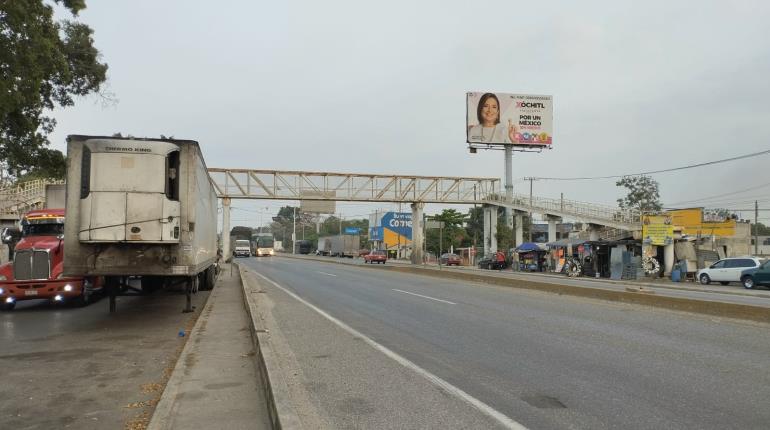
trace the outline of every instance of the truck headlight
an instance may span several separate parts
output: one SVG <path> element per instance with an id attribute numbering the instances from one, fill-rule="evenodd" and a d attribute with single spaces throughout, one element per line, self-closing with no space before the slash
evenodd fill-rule
<path id="1" fill-rule="evenodd" d="M 65 292 L 69 292 L 73 291 L 73 286 L 70 284 L 66 284 L 63 289 Z"/>
<path id="2" fill-rule="evenodd" d="M 4 289 L 2 288 L 0 288 L 0 295 L 4 294 Z"/>

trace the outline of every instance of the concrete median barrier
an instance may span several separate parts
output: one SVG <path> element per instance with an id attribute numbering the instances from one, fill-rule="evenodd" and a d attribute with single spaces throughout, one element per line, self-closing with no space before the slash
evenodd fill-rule
<path id="1" fill-rule="evenodd" d="M 265 327 L 258 311 L 257 302 L 255 295 L 263 293 L 258 285 L 254 285 L 248 282 L 244 276 L 244 269 L 237 263 L 233 263 L 237 266 L 243 290 L 244 304 L 250 320 L 249 325 L 256 353 L 256 364 L 259 368 L 266 399 L 271 422 L 274 429 L 303 429 L 302 422 L 292 406 L 288 387 L 282 375 L 278 361 L 270 342 L 270 334 Z"/>

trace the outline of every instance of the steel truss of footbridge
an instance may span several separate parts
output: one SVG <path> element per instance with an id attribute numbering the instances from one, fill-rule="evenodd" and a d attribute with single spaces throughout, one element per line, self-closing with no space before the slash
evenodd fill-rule
<path id="1" fill-rule="evenodd" d="M 572 219 L 580 222 L 624 230 L 632 231 L 641 229 L 640 213 L 604 205 L 561 199 L 555 199 L 516 194 L 511 198 L 505 198 L 499 178 L 450 177 L 293 171 L 209 168 L 209 174 L 220 198 L 237 199 L 314 200 L 360 202 L 430 203 L 453 204 L 485 204 L 511 208 L 515 211 L 536 213 L 548 216 Z"/>
<path id="2" fill-rule="evenodd" d="M 500 190 L 500 180 L 495 178 L 438 177 L 434 176 L 392 175 L 343 173 L 236 169 L 208 168 L 209 174 L 220 197 L 235 199 L 313 200 L 361 202 L 374 202 L 468 204 L 481 203 L 484 198 L 498 194 Z"/>

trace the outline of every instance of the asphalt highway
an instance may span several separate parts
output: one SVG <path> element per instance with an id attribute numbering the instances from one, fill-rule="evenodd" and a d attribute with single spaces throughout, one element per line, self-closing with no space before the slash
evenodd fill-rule
<path id="1" fill-rule="evenodd" d="M 467 405 L 469 397 L 490 409 L 483 415 L 478 407 L 467 408 L 467 415 L 479 414 L 485 417 L 469 417 L 467 422 L 506 424 L 490 418 L 489 410 L 530 429 L 601 428 L 648 429 L 765 429 L 770 421 L 770 410 L 766 407 L 770 392 L 770 332 L 767 325 L 624 304 L 378 270 L 367 267 L 274 257 L 238 261 L 275 283 L 263 282 L 263 289 L 272 302 L 273 314 L 295 356 L 299 372 L 306 373 L 311 402 L 321 409 L 320 415 L 334 428 L 374 428 L 383 424 L 363 415 L 391 414 L 392 420 L 386 427 L 427 428 L 435 421 L 424 420 L 438 409 L 451 416 L 465 410 L 450 403 L 428 400 L 408 385 L 383 384 L 382 360 L 394 361 L 375 348 L 364 357 L 358 345 L 341 343 L 327 354 L 305 357 L 312 353 L 296 339 L 311 343 L 322 336 L 320 318 L 303 324 L 318 312 L 292 298 L 289 292 L 419 369 L 404 367 L 389 372 L 396 378 L 408 374 L 415 385 L 431 382 L 429 374 L 450 385 L 436 388 L 455 402 Z M 358 394 L 358 403 L 367 407 L 333 410 L 335 390 L 382 391 L 384 385 L 392 396 Z M 336 368 L 335 378 L 347 381 L 339 385 L 316 370 L 319 356 L 328 361 L 336 356 L 346 357 L 346 368 Z M 425 407 L 412 409 L 399 406 L 398 402 Z"/>

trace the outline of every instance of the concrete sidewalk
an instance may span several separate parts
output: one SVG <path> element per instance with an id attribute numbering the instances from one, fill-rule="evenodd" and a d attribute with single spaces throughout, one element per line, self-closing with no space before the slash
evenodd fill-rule
<path id="1" fill-rule="evenodd" d="M 193 330 L 172 374 L 148 427 L 152 430 L 167 429 L 204 429 L 225 428 L 229 430 L 244 429 L 271 429 L 264 392 L 258 368 L 255 364 L 255 352 L 250 327 L 249 317 L 245 308 L 238 267 L 225 264 L 205 307 Z"/>

